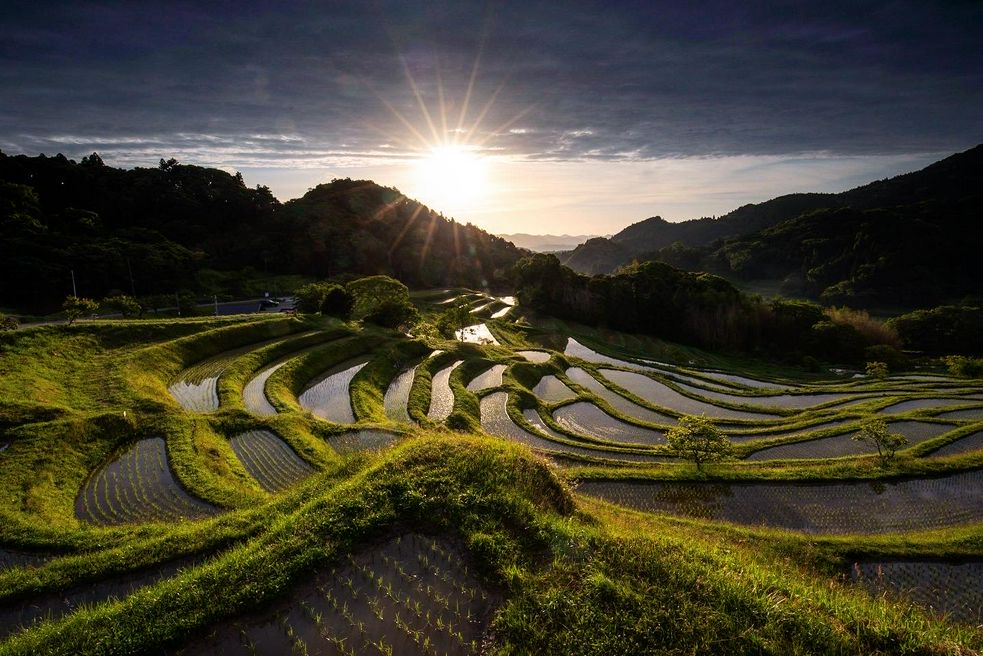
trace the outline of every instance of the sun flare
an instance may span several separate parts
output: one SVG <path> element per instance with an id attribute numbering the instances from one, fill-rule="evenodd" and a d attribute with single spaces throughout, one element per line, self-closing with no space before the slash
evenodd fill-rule
<path id="1" fill-rule="evenodd" d="M 474 208 L 476 204 L 488 191 L 488 178 L 487 163 L 474 147 L 463 145 L 445 145 L 434 147 L 415 164 L 418 192 L 422 200 L 434 206 L 436 210 L 453 212 Z"/>

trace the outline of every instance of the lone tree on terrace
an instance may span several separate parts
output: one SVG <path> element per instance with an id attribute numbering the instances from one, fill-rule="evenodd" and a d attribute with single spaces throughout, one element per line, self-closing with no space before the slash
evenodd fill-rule
<path id="1" fill-rule="evenodd" d="M 70 325 L 80 317 L 94 313 L 98 309 L 98 304 L 93 300 L 86 298 L 81 298 L 74 296 L 68 296 L 63 303 L 62 307 Z"/>
<path id="2" fill-rule="evenodd" d="M 732 445 L 726 436 L 707 418 L 703 415 L 685 415 L 679 419 L 679 424 L 669 430 L 666 437 L 668 448 L 680 456 L 695 463 L 698 470 L 702 471 L 703 463 L 721 460 L 729 456 L 732 451 Z"/>
<path id="3" fill-rule="evenodd" d="M 863 423 L 858 433 L 852 437 L 853 440 L 872 443 L 876 446 L 878 455 L 884 465 L 895 456 L 897 450 L 908 443 L 907 438 L 899 433 L 890 433 L 886 421 L 879 419 L 872 419 Z"/>

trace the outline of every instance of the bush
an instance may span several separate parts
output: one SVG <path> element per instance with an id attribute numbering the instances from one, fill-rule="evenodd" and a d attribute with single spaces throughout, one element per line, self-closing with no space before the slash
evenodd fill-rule
<path id="1" fill-rule="evenodd" d="M 74 296 L 68 296 L 62 304 L 62 308 L 70 325 L 80 317 L 92 314 L 97 310 L 98 306 L 96 302 L 87 298 L 81 298 Z"/>
<path id="2" fill-rule="evenodd" d="M 141 305 L 133 298 L 124 294 L 120 294 L 106 297 L 101 303 L 101 307 L 105 310 L 114 311 L 119 313 L 125 317 L 139 315 L 142 311 Z"/>
<path id="3" fill-rule="evenodd" d="M 372 310 L 369 314 L 364 317 L 364 320 L 386 328 L 398 328 L 408 326 L 417 320 L 418 313 L 415 307 L 409 303 L 401 303 L 397 301 L 385 301 Z"/>
<path id="4" fill-rule="evenodd" d="M 15 317 L 0 313 L 0 332 L 15 330 L 19 327 L 19 320 Z"/>
<path id="5" fill-rule="evenodd" d="M 864 356 L 867 362 L 881 362 L 886 364 L 889 371 L 898 371 L 907 367 L 907 358 L 900 350 L 888 345 L 876 345 L 867 347 L 864 351 Z"/>
<path id="6" fill-rule="evenodd" d="M 354 304 L 354 299 L 351 293 L 344 287 L 335 283 L 323 282 L 316 282 L 301 286 L 294 293 L 297 298 L 297 309 L 304 313 L 320 313 L 345 319 L 350 318 Z"/>
<path id="7" fill-rule="evenodd" d="M 943 358 L 951 375 L 959 377 L 972 378 L 979 378 L 983 377 L 983 359 L 954 355 Z"/>
<path id="8" fill-rule="evenodd" d="M 871 361 L 867 361 L 865 370 L 868 377 L 881 379 L 886 378 L 888 374 L 888 366 L 885 362 Z"/>
<path id="9" fill-rule="evenodd" d="M 872 318 L 867 311 L 844 308 L 828 308 L 825 313 L 829 320 L 839 325 L 852 327 L 861 335 L 867 345 L 888 345 L 898 349 L 901 345 L 901 341 L 896 330 L 878 319 Z"/>
<path id="10" fill-rule="evenodd" d="M 350 317 L 354 308 L 354 297 L 346 288 L 340 285 L 332 284 L 325 295 L 321 308 L 322 313 L 328 315 L 346 319 Z"/>
<path id="11" fill-rule="evenodd" d="M 983 355 L 983 308 L 975 306 L 941 306 L 928 310 L 919 310 L 891 319 L 888 323 L 899 335 L 905 347 L 934 354 L 957 353 L 967 355 Z"/>
<path id="12" fill-rule="evenodd" d="M 849 325 L 835 323 L 831 321 L 821 321 L 813 326 L 807 338 L 807 350 L 815 356 L 826 360 L 839 362 L 858 363 L 863 359 L 864 338 L 855 328 Z"/>

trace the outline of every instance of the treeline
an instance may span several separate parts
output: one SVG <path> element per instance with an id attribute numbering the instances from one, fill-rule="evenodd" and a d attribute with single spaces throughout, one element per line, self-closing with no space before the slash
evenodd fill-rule
<path id="1" fill-rule="evenodd" d="M 863 312 L 846 309 L 826 309 L 812 302 L 777 298 L 769 300 L 743 294 L 724 279 L 708 273 L 689 273 L 659 262 L 634 263 L 612 275 L 585 276 L 561 265 L 554 255 L 538 254 L 520 260 L 513 270 L 520 304 L 544 313 L 590 325 L 652 335 L 684 344 L 781 358 L 812 368 L 818 360 L 854 364 L 870 361 L 886 362 L 895 370 L 904 364 L 901 347 L 930 350 L 925 336 L 951 320 L 952 313 L 904 316 L 887 326 Z M 973 326 L 981 326 L 983 316 L 977 308 L 960 322 L 962 339 L 940 336 L 932 346 L 945 353 L 972 352 L 979 347 L 979 333 L 973 333 Z"/>
<path id="2" fill-rule="evenodd" d="M 121 293 L 141 297 L 185 291 L 210 294 L 236 285 L 244 278 L 258 275 L 295 274 L 312 278 L 380 274 L 393 275 L 413 287 L 448 286 L 493 287 L 505 285 L 508 268 L 523 254 L 511 244 L 470 225 L 456 223 L 393 190 L 368 181 L 338 180 L 315 187 L 302 198 L 281 204 L 266 187 L 247 188 L 239 174 L 162 160 L 157 168 L 119 169 L 107 166 L 96 153 L 77 162 L 61 157 L 0 155 L 0 305 L 38 312 L 55 310 L 72 290 L 72 271 L 79 296 L 100 297 Z"/>

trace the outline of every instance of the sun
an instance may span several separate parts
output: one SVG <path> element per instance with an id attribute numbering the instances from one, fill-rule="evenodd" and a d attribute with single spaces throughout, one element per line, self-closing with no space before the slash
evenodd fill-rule
<path id="1" fill-rule="evenodd" d="M 415 162 L 416 188 L 421 200 L 430 205 L 436 210 L 446 212 L 460 212 L 475 208 L 488 191 L 488 164 L 486 160 L 475 147 L 460 144 L 433 146 L 425 155 Z"/>

